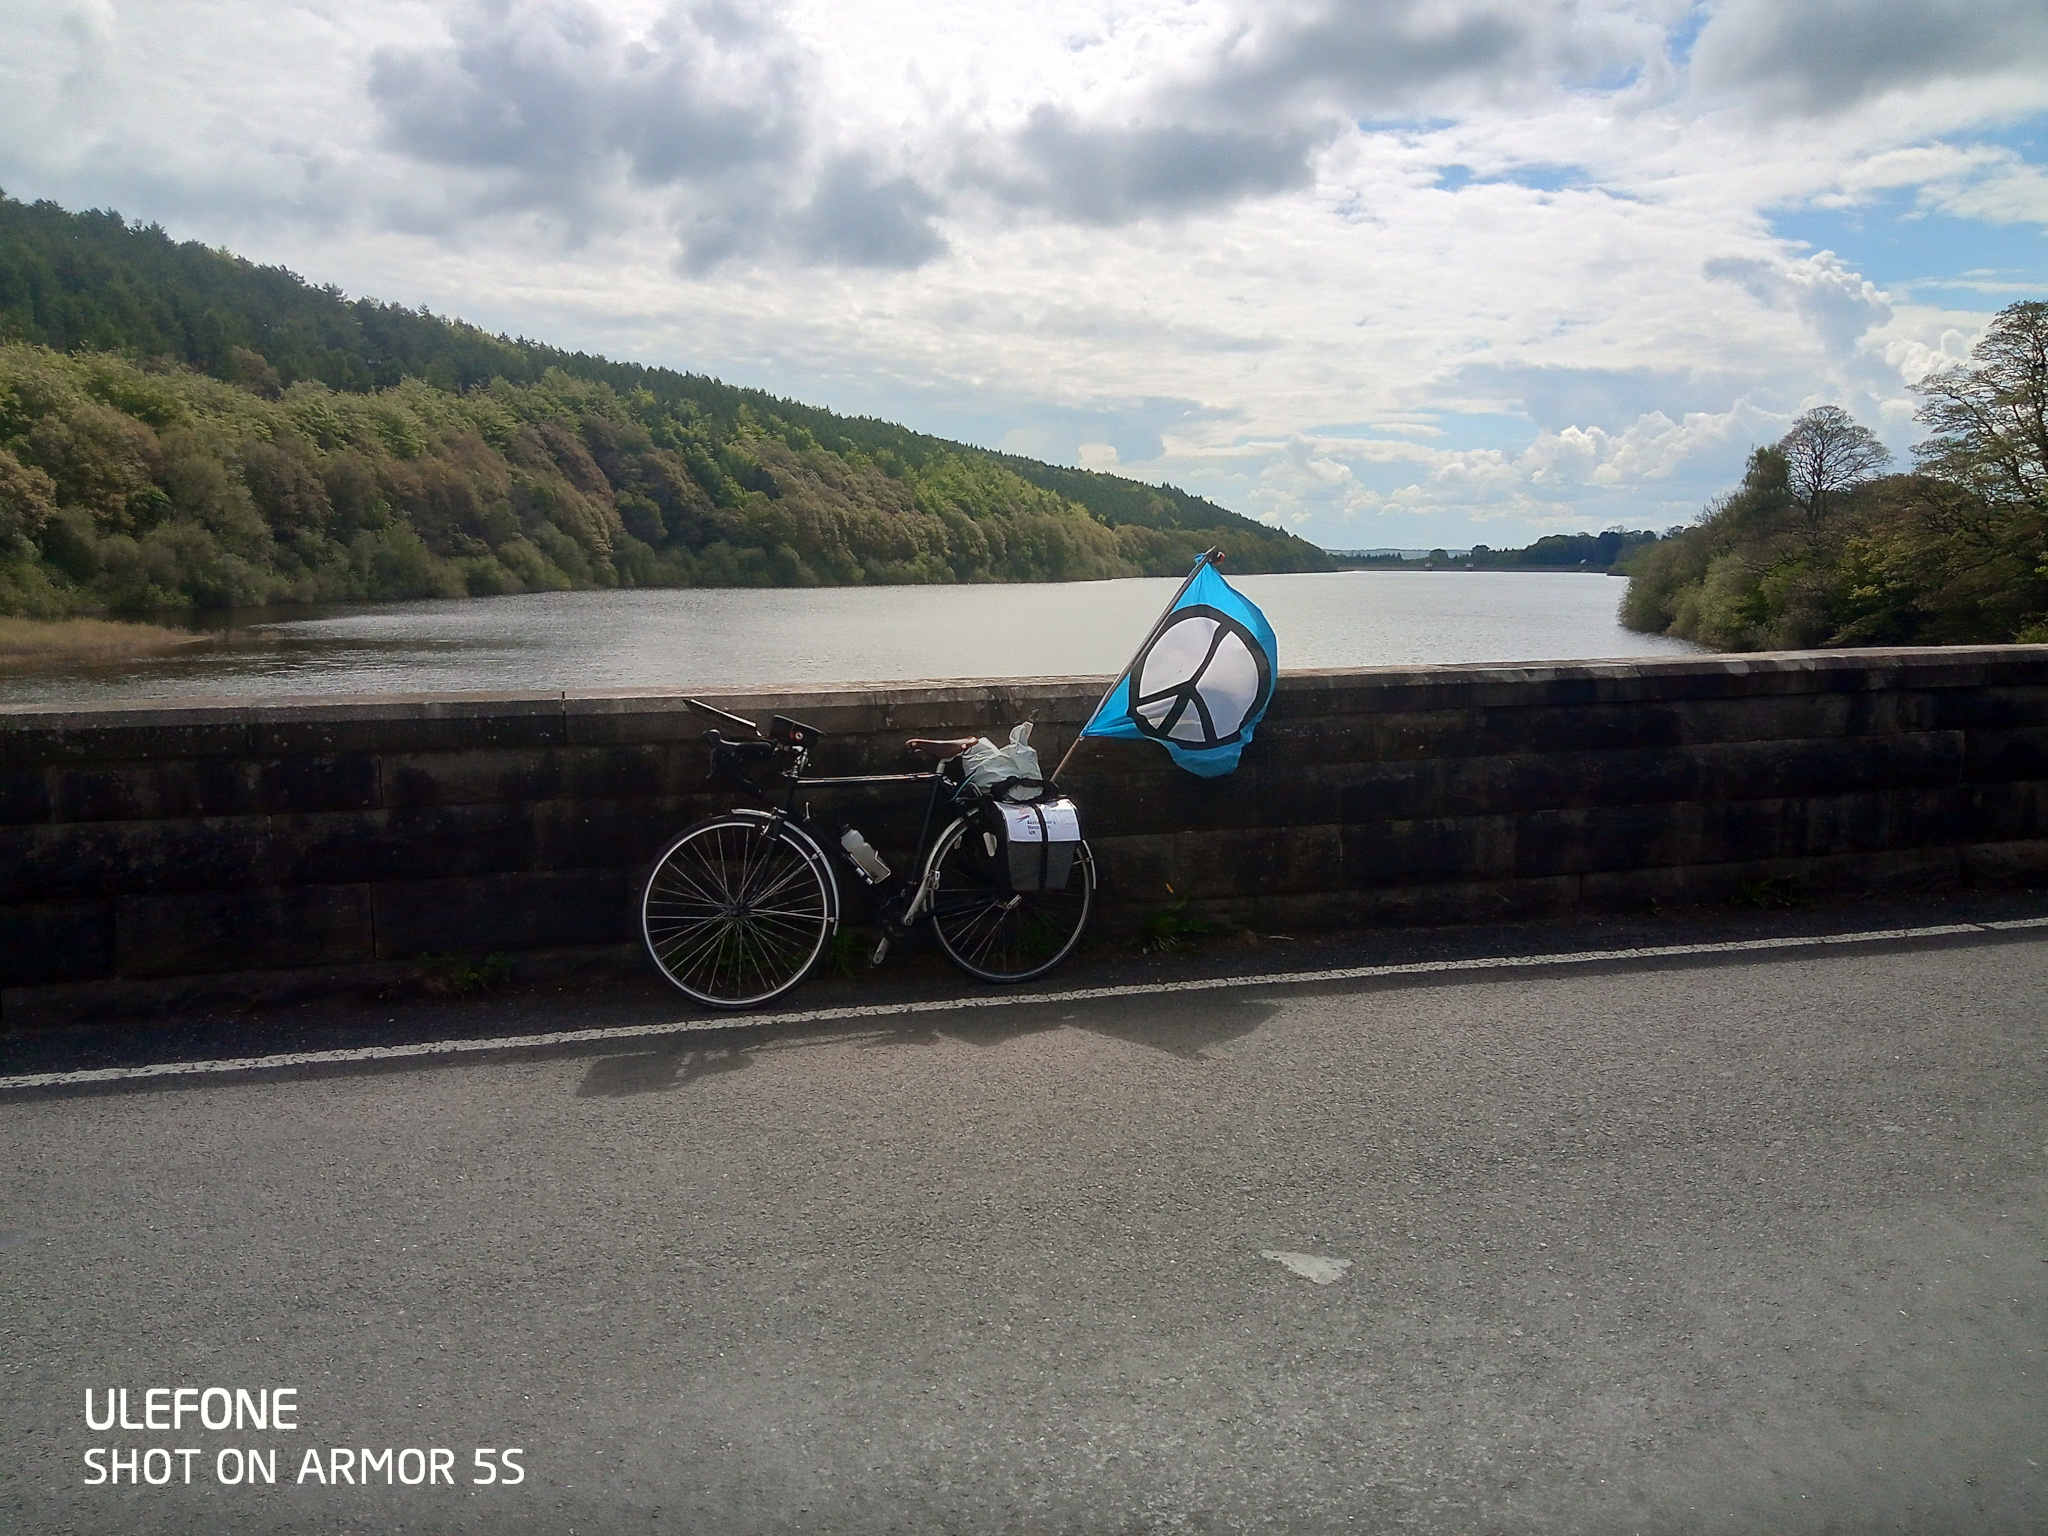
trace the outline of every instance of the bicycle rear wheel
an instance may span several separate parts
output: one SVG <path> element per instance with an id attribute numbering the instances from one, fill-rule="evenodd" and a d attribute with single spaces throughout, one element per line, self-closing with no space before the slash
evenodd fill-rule
<path id="1" fill-rule="evenodd" d="M 999 983 L 1023 982 L 1048 972 L 1066 958 L 1081 937 L 1091 909 L 1095 878 L 1091 853 L 1085 841 L 1079 844 L 1067 889 L 1013 893 L 1001 864 L 1003 849 L 991 855 L 974 829 L 962 818 L 947 828 L 935 845 L 930 860 L 938 875 L 930 900 L 931 925 L 943 951 L 954 964 L 976 978 Z"/>
<path id="2" fill-rule="evenodd" d="M 837 925 L 836 892 L 822 853 L 808 838 L 786 826 L 771 830 L 767 822 L 738 814 L 707 819 L 686 829 L 655 862 L 642 893 L 641 922 L 644 944 L 657 967 L 673 985 L 702 1005 L 741 1009 L 767 1002 L 794 987 L 817 963 Z"/>

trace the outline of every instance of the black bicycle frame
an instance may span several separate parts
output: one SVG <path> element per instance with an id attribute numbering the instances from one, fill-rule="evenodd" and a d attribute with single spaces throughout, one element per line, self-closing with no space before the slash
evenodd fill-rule
<path id="1" fill-rule="evenodd" d="M 795 762 L 779 773 L 788 786 L 779 805 L 772 812 L 775 826 L 795 821 L 819 846 L 851 868 L 858 868 L 836 839 L 818 836 L 807 805 L 800 809 L 797 803 L 799 792 L 815 788 L 851 787 L 901 783 L 931 783 L 934 787 L 927 801 L 911 863 L 917 868 L 927 850 L 935 813 L 941 803 L 940 789 L 950 782 L 940 769 L 908 773 L 804 777 L 809 755 L 808 746 L 790 746 L 786 741 L 778 744 L 795 753 Z M 692 698 L 684 701 L 691 707 L 753 732 L 761 739 L 769 739 L 755 723 Z M 764 799 L 770 798 L 766 792 L 753 786 L 742 774 L 736 780 Z"/>
<path id="2" fill-rule="evenodd" d="M 918 869 L 928 848 L 935 815 L 942 801 L 942 790 L 950 783 L 940 771 L 885 774 L 807 777 L 802 773 L 807 754 L 800 753 L 797 763 L 782 774 L 788 785 L 781 805 L 772 812 L 777 824 L 791 820 L 804 829 L 820 847 L 849 867 L 859 869 L 836 839 L 819 835 L 807 803 L 799 808 L 799 793 L 816 788 L 834 788 L 897 784 L 931 783 L 909 869 Z M 915 874 L 905 874 L 915 883 Z"/>

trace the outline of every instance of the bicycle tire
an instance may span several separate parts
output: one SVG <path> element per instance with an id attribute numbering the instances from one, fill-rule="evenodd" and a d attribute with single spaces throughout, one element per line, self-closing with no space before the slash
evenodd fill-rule
<path id="1" fill-rule="evenodd" d="M 768 818 L 732 813 L 703 820 L 684 830 L 654 862 L 641 893 L 641 935 L 650 958 L 669 982 L 701 1005 L 725 1010 L 759 1006 L 797 986 L 818 962 L 838 924 L 837 889 L 823 853 L 811 839 L 786 824 L 772 830 Z"/>
<path id="2" fill-rule="evenodd" d="M 1092 854 L 1085 840 L 1078 845 L 1069 890 L 1011 893 L 995 861 L 981 846 L 965 818 L 952 822 L 935 844 L 926 869 L 938 871 L 931 888 L 929 917 L 935 937 L 949 960 L 968 974 L 992 983 L 1018 983 L 1043 975 L 1062 962 L 1079 941 L 1091 911 L 1095 882 Z"/>

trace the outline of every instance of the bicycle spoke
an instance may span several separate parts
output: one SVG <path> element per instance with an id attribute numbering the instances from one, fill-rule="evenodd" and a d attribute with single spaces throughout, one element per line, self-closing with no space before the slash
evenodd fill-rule
<path id="1" fill-rule="evenodd" d="M 705 823 L 680 837 L 650 875 L 642 902 L 642 929 L 649 953 L 668 978 L 700 1002 L 735 1007 L 773 997 L 798 981 L 821 952 L 832 923 L 827 886 L 815 858 L 788 833 L 772 833 L 764 826 L 727 817 Z"/>
<path id="2" fill-rule="evenodd" d="M 1084 848 L 1072 872 L 1072 889 L 1011 893 L 1007 881 L 990 877 L 990 861 L 982 858 L 972 827 L 961 827 L 943 840 L 932 857 L 939 876 L 930 911 L 934 931 L 948 957 L 970 973 L 990 981 L 1018 981 L 1039 975 L 1063 958 L 1078 941 L 1091 905 L 1093 872 Z"/>

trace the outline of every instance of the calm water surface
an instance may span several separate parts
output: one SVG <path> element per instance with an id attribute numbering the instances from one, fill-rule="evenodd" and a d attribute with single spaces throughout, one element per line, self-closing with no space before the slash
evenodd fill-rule
<path id="1" fill-rule="evenodd" d="M 357 605 L 238 617 L 215 644 L 145 661 L 0 676 L 0 703 L 206 696 L 723 686 L 1112 673 L 1124 664 L 1178 584 L 1174 577 L 1085 583 L 944 587 L 599 591 L 451 601 Z M 1688 643 L 1629 633 L 1615 619 L 1623 581 L 1579 574 L 1346 572 L 1233 578 L 1274 624 L 1284 668 L 1641 657 L 1695 652 Z"/>

